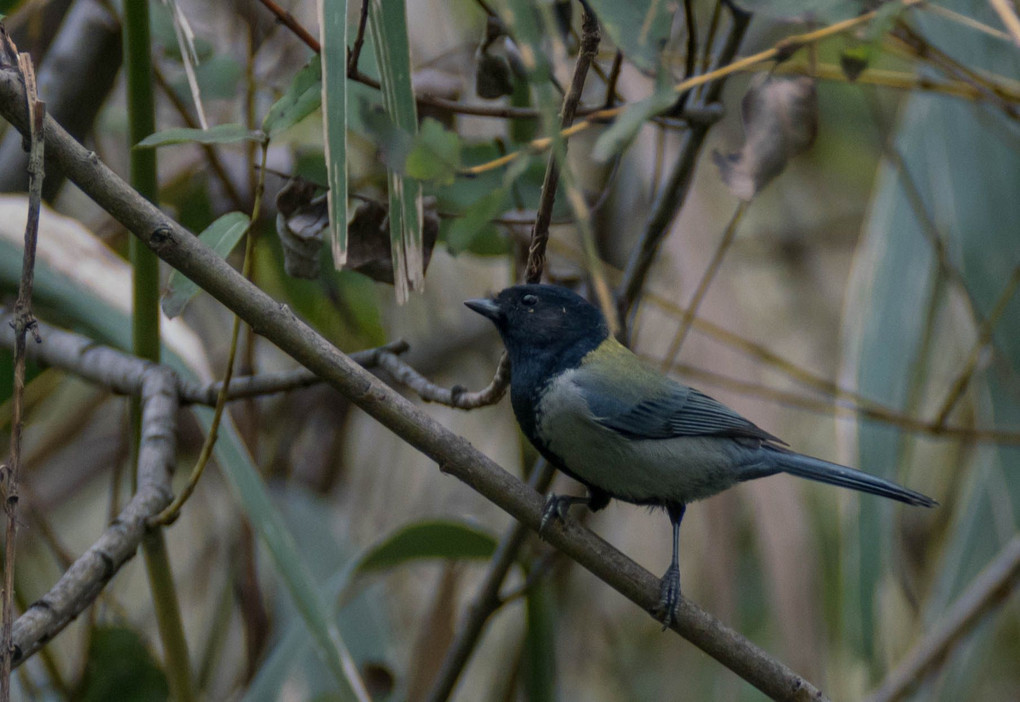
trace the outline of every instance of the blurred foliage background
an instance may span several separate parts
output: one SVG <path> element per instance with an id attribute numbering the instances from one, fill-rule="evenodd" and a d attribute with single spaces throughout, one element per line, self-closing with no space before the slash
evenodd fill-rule
<path id="1" fill-rule="evenodd" d="M 869 21 L 728 77 L 712 127 L 631 314 L 622 318 L 636 352 L 733 407 L 801 451 L 889 476 L 942 502 L 927 512 L 781 476 L 740 486 L 690 509 L 681 538 L 685 594 L 837 699 L 858 699 L 881 686 L 918 646 L 924 647 L 987 566 L 1013 551 L 1020 521 L 1020 199 L 1020 42 L 1015 3 L 885 3 Z M 326 166 L 317 54 L 258 1 L 149 3 L 158 129 L 200 126 L 197 95 L 208 125 L 240 125 L 200 145 L 189 131 L 158 150 L 160 206 L 197 234 L 228 213 L 250 213 L 256 186 L 265 182 L 265 208 L 256 222 L 252 280 L 348 352 L 406 338 L 408 363 L 439 385 L 485 386 L 500 354 L 497 334 L 460 303 L 513 283 L 521 273 L 547 162 L 527 141 L 550 134 L 574 64 L 582 13 L 578 3 L 454 0 L 408 1 L 403 42 L 416 92 L 441 99 L 418 107 L 418 132 L 399 121 L 370 81 L 393 70 L 386 42 L 365 41 L 355 78 L 345 81 L 350 268 L 360 245 L 360 270 L 335 271 L 328 242 L 312 240 L 310 280 L 292 277 L 277 229 L 297 226 L 282 190 L 296 175 L 320 186 L 337 181 Z M 292 570 L 308 569 L 374 699 L 425 699 L 457 626 L 467 615 L 491 554 L 511 519 L 327 388 L 315 386 L 230 405 L 226 446 L 167 535 L 196 687 L 205 699 L 314 700 L 344 698 L 294 605 Z M 705 71 L 734 24 L 730 3 L 592 2 L 604 35 L 581 99 L 581 111 L 656 98 L 663 105 L 635 121 L 633 138 L 607 142 L 608 120 L 571 137 L 552 221 L 546 279 L 582 288 L 617 287 L 697 120 L 694 92 L 671 113 L 670 86 Z M 757 699 L 760 693 L 530 535 L 502 591 L 513 594 L 494 614 L 452 697 L 457 700 Z M 57 370 L 30 370 L 16 592 L 21 609 L 47 591 L 69 562 L 88 547 L 130 493 L 128 401 Z M 118 2 L 4 2 L 7 29 L 36 61 L 48 110 L 120 173 L 129 163 Z M 118 574 L 89 611 L 15 674 L 17 699 L 166 699 L 168 689 L 144 571 L 137 559 Z M 119 347 L 130 348 L 128 234 L 75 188 L 47 172 L 47 197 L 57 213 L 42 230 L 35 302 L 37 316 Z M 739 151 L 756 129 L 739 107 L 752 79 L 770 72 L 817 76 L 817 139 L 746 206 L 728 189 L 710 156 Z M 910 692 L 915 700 L 1020 698 L 1020 604 L 1013 593 L 1020 564 L 1012 561 L 1009 577 Z M 163 331 L 164 359 L 196 378 L 220 377 L 228 353 L 230 314 L 201 293 Z M 432 248 L 423 290 L 396 304 L 388 217 L 369 213 L 369 202 L 392 208 L 394 181 L 422 190 L 424 249 Z M 764 51 L 791 35 L 831 27 L 875 3 L 747 1 L 736 5 L 754 13 L 737 56 Z M 468 412 L 430 403 L 425 410 L 510 470 L 526 476 L 536 461 L 505 403 Z M 656 574 L 664 569 L 671 535 L 665 517 L 617 503 L 587 520 L 592 529 Z M 2 294 L 16 293 L 25 202 L 21 136 L 9 128 L 0 144 Z M 294 368 L 295 361 L 243 330 L 237 374 Z M 178 480 L 183 483 L 198 454 L 206 425 L 182 410 Z M 281 520 L 273 523 L 237 485 L 245 465 L 255 466 Z M 688 306 L 714 257 L 725 254 L 681 349 L 674 348 Z M 324 232 L 324 189 L 311 186 L 296 204 Z M 284 5 L 296 23 L 319 36 L 316 4 L 301 0 Z M 287 530 L 297 548 L 288 556 L 266 552 L 267 522 Z M 326 2 L 326 12 L 347 11 L 349 47 L 354 43 L 362 4 Z M 468 178 L 462 171 L 519 150 L 517 161 Z M 0 392 L 10 398 L 11 352 L 1 351 Z M 579 226 L 567 194 L 581 195 L 591 226 Z M 369 24 L 404 6 L 383 0 Z M 729 222 L 736 227 L 732 246 L 719 248 Z M 581 487 L 559 476 L 554 489 L 577 492 Z M 492 33 L 493 12 L 513 41 Z M 293 111 L 264 123 L 276 103 Z M 194 33 L 193 57 L 179 40 Z"/>

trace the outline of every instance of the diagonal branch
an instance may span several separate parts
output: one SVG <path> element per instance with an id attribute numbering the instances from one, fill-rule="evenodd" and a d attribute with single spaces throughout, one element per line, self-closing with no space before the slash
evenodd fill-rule
<path id="1" fill-rule="evenodd" d="M 361 368 L 297 316 L 247 280 L 193 235 L 132 189 L 102 161 L 71 138 L 55 121 L 45 120 L 46 149 L 75 184 L 151 249 L 247 322 L 252 329 L 319 376 L 402 439 L 437 462 L 443 472 L 451 474 L 533 530 L 539 529 L 543 498 L 432 417 Z M 820 691 L 779 661 L 689 601 L 683 599 L 673 629 L 765 693 L 776 699 L 824 699 Z M 545 529 L 546 540 L 653 616 L 659 597 L 659 579 L 591 532 L 572 521 Z M 23 89 L 15 75 L 0 70 L 0 113 L 24 134 L 27 128 Z"/>
<path id="2" fill-rule="evenodd" d="M 960 595 L 943 617 L 940 625 L 908 654 L 907 658 L 888 676 L 879 689 L 868 698 L 869 702 L 892 702 L 903 698 L 936 666 L 947 656 L 990 610 L 1001 604 L 1014 592 L 1020 579 L 1020 536 L 1014 536 L 995 559 L 978 574 L 964 593 Z"/>

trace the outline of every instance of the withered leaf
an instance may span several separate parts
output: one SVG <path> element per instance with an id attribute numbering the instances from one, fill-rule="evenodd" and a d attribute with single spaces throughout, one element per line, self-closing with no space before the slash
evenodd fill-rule
<path id="1" fill-rule="evenodd" d="M 291 179 L 276 196 L 277 215 L 276 224 L 284 255 L 284 266 L 287 274 L 295 278 L 313 279 L 318 277 L 320 268 L 320 253 L 322 248 L 323 232 L 328 225 L 328 211 L 326 195 L 320 186 L 300 178 Z"/>
<path id="2" fill-rule="evenodd" d="M 287 274 L 295 277 L 312 279 L 319 275 L 323 233 L 329 223 L 326 196 L 321 186 L 295 177 L 277 195 L 277 228 L 284 254 L 284 263 Z M 393 275 L 387 205 L 368 199 L 358 206 L 348 226 L 348 257 L 344 269 L 357 271 L 378 281 L 393 284 Z M 423 230 L 424 264 L 427 268 L 439 231 L 439 220 L 435 210 L 435 200 L 426 198 L 424 204 Z"/>
<path id="3" fill-rule="evenodd" d="M 746 139 L 740 151 L 730 154 L 712 153 L 724 182 L 739 199 L 749 201 L 784 170 L 789 159 L 808 149 L 816 137 L 818 125 L 817 93 L 814 80 L 807 77 L 789 78 L 764 75 L 755 78 L 742 101 L 742 119 Z"/>

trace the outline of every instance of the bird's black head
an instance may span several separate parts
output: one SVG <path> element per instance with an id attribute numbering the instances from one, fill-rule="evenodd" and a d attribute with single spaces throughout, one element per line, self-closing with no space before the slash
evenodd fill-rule
<path id="1" fill-rule="evenodd" d="M 547 373 L 576 365 L 584 355 L 596 347 L 609 336 L 608 327 L 600 311 L 577 294 L 565 288 L 546 284 L 528 284 L 506 288 L 491 299 L 475 299 L 464 302 L 469 308 L 490 319 L 496 326 L 505 344 L 516 376 L 523 365 L 539 364 Z"/>

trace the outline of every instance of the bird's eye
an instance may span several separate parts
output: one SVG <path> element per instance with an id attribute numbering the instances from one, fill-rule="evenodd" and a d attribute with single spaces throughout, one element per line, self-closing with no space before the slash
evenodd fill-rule
<path id="1" fill-rule="evenodd" d="M 538 301 L 537 295 L 529 294 L 525 294 L 521 299 L 522 304 L 530 307 L 535 305 Z"/>

